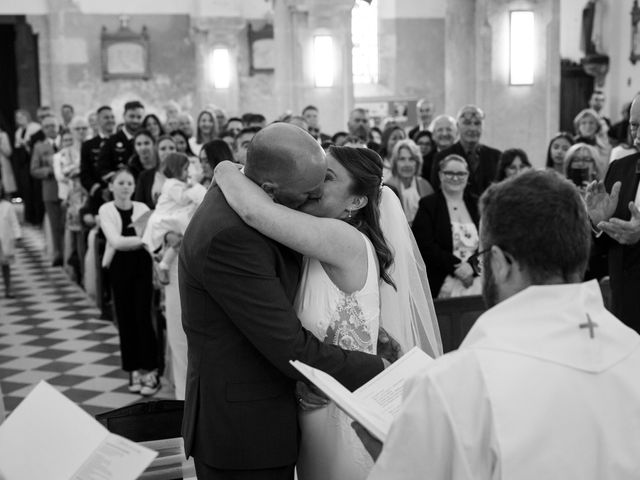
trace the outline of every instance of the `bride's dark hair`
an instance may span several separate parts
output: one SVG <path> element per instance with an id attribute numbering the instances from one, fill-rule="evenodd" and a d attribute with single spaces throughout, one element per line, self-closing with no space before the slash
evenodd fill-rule
<path id="1" fill-rule="evenodd" d="M 393 262 L 393 255 L 385 240 L 380 224 L 380 212 L 379 205 L 381 197 L 381 191 L 383 164 L 381 157 L 375 152 L 367 148 L 358 148 L 331 146 L 327 153 L 334 157 L 349 173 L 352 180 L 350 193 L 361 196 L 366 196 L 368 201 L 366 206 L 354 212 L 352 217 L 346 220 L 369 238 L 374 248 L 380 267 L 380 276 L 387 284 L 396 286 L 387 272 Z"/>

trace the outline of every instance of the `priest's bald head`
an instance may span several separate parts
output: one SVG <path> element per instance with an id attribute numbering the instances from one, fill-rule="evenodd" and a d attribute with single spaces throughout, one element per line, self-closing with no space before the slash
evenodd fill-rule
<path id="1" fill-rule="evenodd" d="M 531 171 L 491 186 L 480 199 L 481 220 L 480 225 L 480 246 L 482 254 L 483 296 L 489 308 L 532 285 L 546 285 L 581 282 L 588 262 L 591 238 L 589 221 L 584 203 L 574 185 L 554 172 L 546 171 Z"/>
<path id="2" fill-rule="evenodd" d="M 283 123 L 274 123 L 259 131 L 249 145 L 244 171 L 246 176 L 262 187 L 275 201 L 291 208 L 297 209 L 309 199 L 319 199 L 322 195 L 327 165 L 324 151 L 316 140 L 306 131 L 294 125 Z"/>

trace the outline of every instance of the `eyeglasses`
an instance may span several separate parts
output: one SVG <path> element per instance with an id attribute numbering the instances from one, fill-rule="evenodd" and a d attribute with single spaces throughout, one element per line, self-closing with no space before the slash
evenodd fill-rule
<path id="1" fill-rule="evenodd" d="M 475 253 L 470 257 L 469 257 L 467 261 L 471 266 L 473 270 L 475 275 L 480 276 L 482 272 L 482 256 L 487 253 L 491 250 L 493 246 L 489 246 L 488 248 L 482 250 Z"/>
<path id="2" fill-rule="evenodd" d="M 458 179 L 463 179 L 467 177 L 469 173 L 467 172 L 446 171 L 442 171 L 442 173 L 445 177 L 446 178 L 451 180 Z"/>

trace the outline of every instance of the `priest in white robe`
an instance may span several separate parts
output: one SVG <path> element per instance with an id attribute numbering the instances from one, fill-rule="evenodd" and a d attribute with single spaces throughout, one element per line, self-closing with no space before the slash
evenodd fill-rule
<path id="1" fill-rule="evenodd" d="M 485 251 L 482 257 L 485 299 L 491 308 L 479 318 L 459 349 L 436 360 L 431 368 L 406 387 L 402 410 L 393 425 L 369 478 L 373 480 L 428 479 L 591 480 L 640 478 L 640 336 L 606 311 L 597 282 L 580 283 L 589 255 L 589 225 L 586 212 L 575 187 L 550 172 L 531 172 L 491 187 L 482 198 L 481 242 Z"/>

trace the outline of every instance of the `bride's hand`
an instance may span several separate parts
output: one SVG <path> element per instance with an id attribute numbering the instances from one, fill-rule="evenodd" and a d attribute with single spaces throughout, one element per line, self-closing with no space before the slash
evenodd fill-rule
<path id="1" fill-rule="evenodd" d="M 298 381 L 296 385 L 296 397 L 300 408 L 304 411 L 309 411 L 325 407 L 329 401 L 327 397 L 319 390 L 314 386 L 310 386 L 303 382 Z"/>

